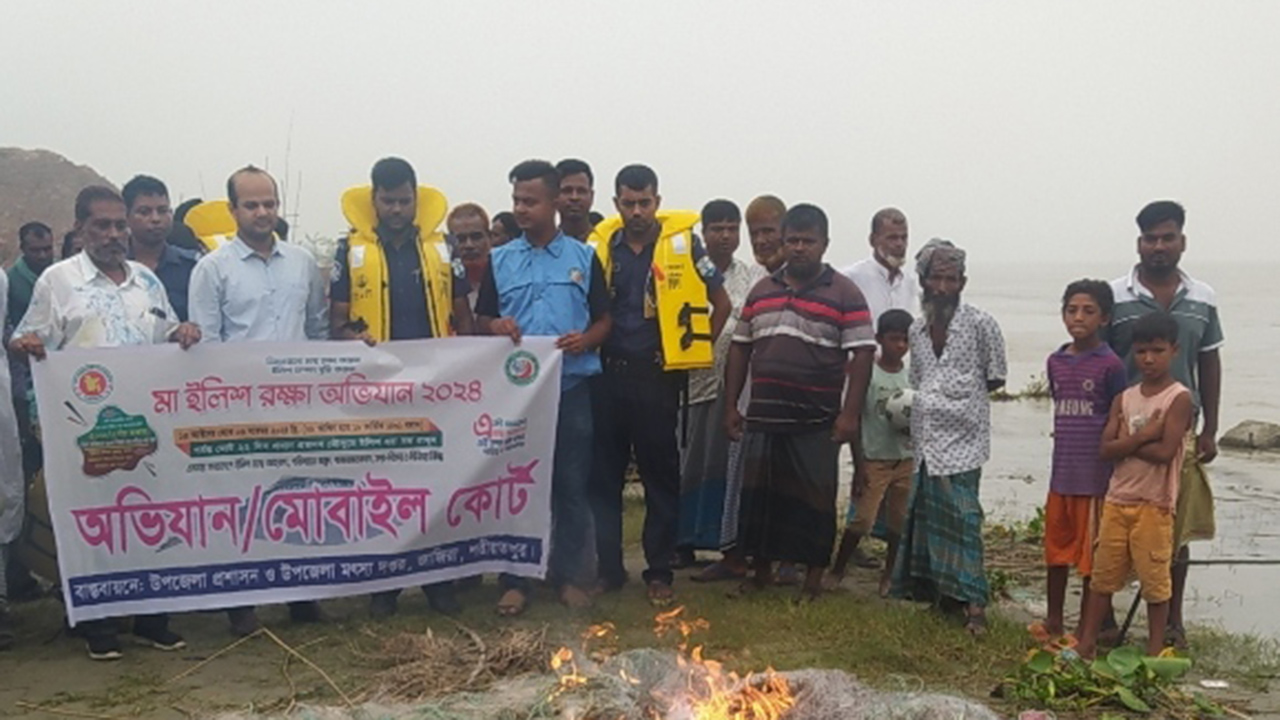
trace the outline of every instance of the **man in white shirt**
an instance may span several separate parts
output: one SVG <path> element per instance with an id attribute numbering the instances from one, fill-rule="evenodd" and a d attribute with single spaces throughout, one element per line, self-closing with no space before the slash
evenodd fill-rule
<path id="1" fill-rule="evenodd" d="M 129 234 L 124 199 L 114 190 L 101 186 L 89 186 L 78 194 L 75 209 L 75 231 L 82 240 L 84 251 L 51 266 L 36 281 L 29 306 L 10 343 L 11 351 L 43 360 L 48 350 L 104 348 L 155 344 L 173 340 L 186 349 L 200 340 L 200 330 L 190 323 L 180 323 L 157 276 L 141 264 L 126 260 Z M 90 658 L 97 660 L 115 660 L 123 657 L 114 619 L 85 622 L 80 632 L 87 641 Z M 182 637 L 169 630 L 167 614 L 136 617 L 132 633 L 160 650 L 180 650 L 186 646 Z"/>
<path id="2" fill-rule="evenodd" d="M 888 309 L 901 309 L 918 316 L 919 284 L 912 274 L 903 272 L 908 244 L 908 226 L 904 213 L 894 208 L 886 208 L 879 211 L 873 216 L 869 240 L 873 251 L 871 256 L 843 270 L 843 274 L 859 287 L 871 311 L 873 325 Z"/>
<path id="3" fill-rule="evenodd" d="M 237 224 L 237 238 L 200 259 L 191 276 L 189 296 L 190 316 L 211 342 L 241 342 L 264 341 L 291 342 L 329 338 L 328 302 L 325 296 L 325 284 L 313 255 L 305 249 L 281 241 L 276 234 L 279 200 L 276 182 L 268 173 L 250 165 L 232 174 L 227 183 L 228 202 Z M 248 636 L 261 626 L 252 607 L 229 609 L 233 634 Z M 289 602 L 290 617 L 296 622 L 317 622 L 323 619 L 318 602 Z"/>

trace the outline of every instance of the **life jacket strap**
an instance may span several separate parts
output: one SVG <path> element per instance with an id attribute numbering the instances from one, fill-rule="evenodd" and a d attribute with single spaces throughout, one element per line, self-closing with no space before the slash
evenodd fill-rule
<path id="1" fill-rule="evenodd" d="M 705 307 L 696 307 L 687 302 L 682 306 L 678 316 L 678 322 L 684 330 L 680 341 L 682 350 L 687 350 L 697 341 L 705 341 L 709 342 L 713 339 L 709 333 L 698 333 L 693 330 L 693 315 L 709 316 L 709 309 Z"/>

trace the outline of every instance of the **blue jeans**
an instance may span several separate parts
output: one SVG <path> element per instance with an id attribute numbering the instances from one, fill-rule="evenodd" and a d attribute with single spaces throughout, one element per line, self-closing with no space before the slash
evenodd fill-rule
<path id="1" fill-rule="evenodd" d="M 584 589 L 589 585 L 592 573 L 592 561 L 595 548 L 592 536 L 591 506 L 587 495 L 592 465 L 593 435 L 593 418 L 589 383 L 582 378 L 575 386 L 562 392 L 558 414 L 552 483 L 552 524 L 548 576 L 559 585 L 570 585 Z M 500 579 L 503 588 L 528 589 L 527 579 L 504 574 Z"/>

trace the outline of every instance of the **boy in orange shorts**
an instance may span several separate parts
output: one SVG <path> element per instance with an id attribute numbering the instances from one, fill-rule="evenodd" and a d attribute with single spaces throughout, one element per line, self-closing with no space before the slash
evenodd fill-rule
<path id="1" fill-rule="evenodd" d="M 1054 639 L 1064 634 L 1064 605 L 1070 570 L 1074 566 L 1082 579 L 1081 627 L 1088 604 L 1093 548 L 1102 501 L 1106 495 L 1113 465 L 1100 457 L 1101 438 L 1114 401 L 1126 389 L 1126 369 L 1122 361 L 1100 337 L 1100 329 L 1107 325 L 1113 308 L 1113 293 L 1108 283 L 1098 280 L 1080 280 L 1069 284 L 1063 295 L 1062 318 L 1072 341 L 1049 356 L 1046 369 L 1054 408 L 1054 444 L 1051 479 L 1045 513 L 1045 557 L 1047 568 L 1047 619 L 1040 628 L 1033 626 L 1032 633 Z"/>
<path id="2" fill-rule="evenodd" d="M 1192 419 L 1191 391 L 1171 377 L 1170 366 L 1177 351 L 1178 325 L 1167 312 L 1154 312 L 1135 321 L 1133 329 L 1133 355 L 1143 381 L 1116 398 L 1103 435 L 1101 456 L 1116 463 L 1102 514 L 1094 560 L 1092 590 L 1079 649 L 1080 656 L 1091 659 L 1095 652 L 1102 614 L 1111 602 L 1111 595 L 1124 587 L 1131 572 L 1137 573 L 1143 599 L 1147 601 L 1149 630 L 1147 653 L 1154 656 L 1162 652 L 1172 593 L 1171 564 L 1173 549 L 1173 522 L 1183 458 L 1183 441 Z"/>

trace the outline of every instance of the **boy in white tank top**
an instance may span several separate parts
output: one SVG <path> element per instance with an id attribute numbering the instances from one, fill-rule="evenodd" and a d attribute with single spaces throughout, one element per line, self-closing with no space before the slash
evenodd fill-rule
<path id="1" fill-rule="evenodd" d="M 1170 565 L 1173 551 L 1173 524 L 1185 434 L 1192 420 L 1192 404 L 1189 390 L 1171 377 L 1170 366 L 1177 352 L 1178 325 L 1170 315 L 1162 312 L 1148 314 L 1134 323 L 1132 350 L 1143 380 L 1116 398 L 1103 436 L 1101 455 L 1115 464 L 1101 519 L 1094 558 L 1090 605 L 1078 650 L 1083 658 L 1094 657 L 1101 618 L 1111 603 L 1111 595 L 1124 587 L 1131 572 L 1138 574 L 1143 599 L 1148 603 L 1149 631 L 1147 653 L 1153 656 L 1162 652 L 1172 592 Z"/>

